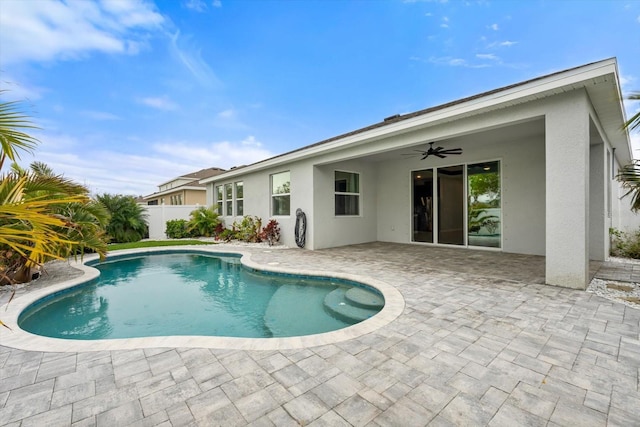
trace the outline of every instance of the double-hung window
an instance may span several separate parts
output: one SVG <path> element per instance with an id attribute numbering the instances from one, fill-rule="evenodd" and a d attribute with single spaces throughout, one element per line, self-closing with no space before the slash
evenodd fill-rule
<path id="1" fill-rule="evenodd" d="M 288 171 L 271 175 L 271 212 L 273 216 L 286 216 L 290 215 L 290 172 Z"/>
<path id="2" fill-rule="evenodd" d="M 360 213 L 360 198 L 359 175 L 358 173 L 339 171 L 335 171 L 334 179 L 335 185 L 335 216 L 358 216 Z"/>
<path id="3" fill-rule="evenodd" d="M 242 216 L 243 214 L 243 183 L 244 182 L 240 181 L 235 183 L 235 187 L 236 207 L 236 215 L 238 216 Z"/>
<path id="4" fill-rule="evenodd" d="M 223 214 L 223 189 L 222 185 L 217 185 L 216 188 L 216 200 L 218 215 L 222 216 Z"/>
<path id="5" fill-rule="evenodd" d="M 233 188 L 231 183 L 228 183 L 224 185 L 225 191 L 225 210 L 226 208 L 225 215 L 228 216 L 232 216 L 233 214 Z"/>

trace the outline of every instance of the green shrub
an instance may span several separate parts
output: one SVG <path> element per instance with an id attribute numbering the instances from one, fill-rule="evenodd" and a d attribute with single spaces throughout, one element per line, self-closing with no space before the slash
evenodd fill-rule
<path id="1" fill-rule="evenodd" d="M 95 196 L 97 201 L 106 208 L 110 215 L 110 219 L 106 227 L 106 231 L 111 239 L 111 243 L 123 243 L 139 241 L 148 236 L 147 214 L 144 207 L 137 204 L 133 196 L 105 194 Z"/>
<path id="2" fill-rule="evenodd" d="M 614 228 L 610 228 L 609 233 L 610 233 L 611 243 L 610 254 L 613 256 L 629 258 L 640 259 L 640 229 L 633 232 L 623 232 Z"/>
<path id="3" fill-rule="evenodd" d="M 261 218 L 255 216 L 245 215 L 240 223 L 234 222 L 233 227 L 235 231 L 235 238 L 242 241 L 247 242 L 253 243 L 257 242 L 261 242 L 260 234 L 262 222 Z"/>
<path id="4" fill-rule="evenodd" d="M 178 219 L 176 220 L 170 220 L 166 222 L 166 228 L 165 233 L 167 238 L 174 239 L 178 239 L 190 237 L 193 237 L 188 228 L 188 222 L 183 219 Z"/>
<path id="5" fill-rule="evenodd" d="M 188 223 L 188 230 L 194 237 L 198 236 L 207 237 L 215 236 L 217 228 L 221 223 L 220 219 L 218 218 L 218 214 L 214 207 L 208 207 L 201 206 L 190 213 L 190 219 Z"/>
<path id="6" fill-rule="evenodd" d="M 224 229 L 219 235 L 219 239 L 228 242 L 236 238 L 236 231 L 232 228 L 230 229 Z"/>

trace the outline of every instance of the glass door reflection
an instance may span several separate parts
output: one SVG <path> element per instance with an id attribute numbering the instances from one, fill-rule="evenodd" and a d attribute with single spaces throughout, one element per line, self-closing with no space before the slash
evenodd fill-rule
<path id="1" fill-rule="evenodd" d="M 412 173 L 413 191 L 413 226 L 412 241 L 434 243 L 433 222 L 433 171 L 429 168 L 428 170 L 415 171 Z"/>

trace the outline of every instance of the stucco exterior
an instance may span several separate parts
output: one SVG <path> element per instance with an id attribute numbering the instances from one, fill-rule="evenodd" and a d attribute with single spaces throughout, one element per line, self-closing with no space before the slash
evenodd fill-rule
<path id="1" fill-rule="evenodd" d="M 501 251 L 546 256 L 546 283 L 584 289 L 588 280 L 588 259 L 605 260 L 609 251 L 608 228 L 628 221 L 627 202 L 620 200 L 620 188 L 614 177 L 619 166 L 631 161 L 630 139 L 621 129 L 624 117 L 615 58 L 553 74 L 404 116 L 394 116 L 379 124 L 200 181 L 207 185 L 207 204 L 217 203 L 215 186 L 243 182 L 243 214 L 272 219 L 270 175 L 284 171 L 290 172 L 290 215 L 275 217 L 281 225 L 283 244 L 294 247 L 295 210 L 300 207 L 307 215 L 306 249 L 318 249 L 374 241 L 423 244 L 439 244 L 416 242 L 416 206 L 413 176 L 423 170 L 433 174 L 441 172 L 432 188 L 438 191 L 432 222 L 440 227 L 434 236 L 456 233 L 465 237 L 456 245 L 471 246 L 470 223 L 466 222 L 470 208 L 467 181 L 471 165 L 498 164 L 500 184 L 499 209 L 490 210 L 500 213 L 498 245 Z M 343 216 L 335 214 L 335 171 L 357 174 L 359 178 L 359 211 L 357 215 Z M 439 146 L 462 149 L 462 154 L 439 157 L 405 156 L 433 141 Z M 465 170 L 461 178 L 452 176 L 449 183 L 444 171 Z M 224 216 L 227 226 L 239 217 Z M 458 208 L 447 206 L 461 202 Z"/>

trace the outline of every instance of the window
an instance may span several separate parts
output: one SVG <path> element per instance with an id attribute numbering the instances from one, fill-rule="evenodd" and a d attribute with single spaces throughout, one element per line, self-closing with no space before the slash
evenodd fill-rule
<path id="1" fill-rule="evenodd" d="M 217 185 L 219 186 L 216 186 L 216 198 L 217 210 L 219 215 L 223 215 L 223 189 L 221 185 Z"/>
<path id="2" fill-rule="evenodd" d="M 280 173 L 271 175 L 272 216 L 286 216 L 290 215 L 290 171 Z"/>
<path id="3" fill-rule="evenodd" d="M 232 185 L 233 184 L 229 183 L 225 185 L 225 200 L 226 212 L 226 216 L 232 216 L 233 214 L 233 190 Z"/>
<path id="4" fill-rule="evenodd" d="M 243 182 L 236 182 L 235 185 L 236 207 L 236 215 L 238 216 L 242 216 L 243 214 Z"/>
<path id="5" fill-rule="evenodd" d="M 359 181 L 359 174 L 350 172 L 335 171 L 335 216 L 355 216 L 359 215 L 360 196 Z"/>

